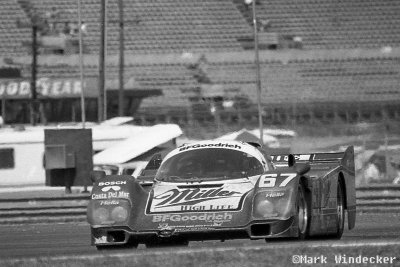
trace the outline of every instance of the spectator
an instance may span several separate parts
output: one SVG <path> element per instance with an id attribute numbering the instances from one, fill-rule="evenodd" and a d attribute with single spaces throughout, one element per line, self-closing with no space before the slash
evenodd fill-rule
<path id="1" fill-rule="evenodd" d="M 380 154 L 376 153 L 372 155 L 367 163 L 364 173 L 365 181 L 367 184 L 372 183 L 384 183 L 385 181 L 385 175 L 387 170 L 386 169 L 385 156 Z"/>
<path id="2" fill-rule="evenodd" d="M 260 32 L 266 32 L 271 25 L 271 24 L 270 20 L 264 19 L 260 19 L 257 26 L 258 26 Z"/>
<path id="3" fill-rule="evenodd" d="M 83 35 L 86 35 L 87 33 L 87 26 L 85 22 L 83 20 L 81 23 L 81 30 Z"/>
<path id="4" fill-rule="evenodd" d="M 55 31 L 56 26 L 56 22 L 59 17 L 60 12 L 59 12 L 55 6 L 53 6 L 50 11 L 46 12 L 45 17 L 45 18 L 49 23 L 50 31 L 53 32 Z"/>
<path id="5" fill-rule="evenodd" d="M 294 36 L 293 38 L 294 48 L 298 49 L 302 49 L 303 45 L 303 41 L 301 37 L 299 36 Z"/>
<path id="6" fill-rule="evenodd" d="M 69 25 L 70 32 L 68 33 L 72 36 L 74 36 L 78 34 L 79 32 L 78 24 L 76 23 L 71 22 Z"/>
<path id="7" fill-rule="evenodd" d="M 368 162 L 370 163 L 367 163 L 364 173 L 365 184 L 376 183 L 380 181 L 382 176 L 376 164 L 372 162 Z"/>
<path id="8" fill-rule="evenodd" d="M 70 34 L 70 29 L 71 31 L 70 26 L 70 22 L 65 22 L 64 27 L 62 32 L 67 35 Z"/>
<path id="9" fill-rule="evenodd" d="M 400 184 L 400 162 L 396 162 L 392 161 L 391 164 L 393 168 L 394 168 L 396 172 L 396 176 L 393 181 L 393 184 Z"/>
<path id="10" fill-rule="evenodd" d="M 44 18 L 43 23 L 40 29 L 40 32 L 42 36 L 47 35 L 49 35 L 51 33 L 49 23 L 46 18 L 45 20 Z"/>

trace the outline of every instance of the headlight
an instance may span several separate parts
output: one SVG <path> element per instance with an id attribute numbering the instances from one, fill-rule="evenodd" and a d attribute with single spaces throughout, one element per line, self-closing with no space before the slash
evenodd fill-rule
<path id="1" fill-rule="evenodd" d="M 107 221 L 109 217 L 109 211 L 105 208 L 101 207 L 93 210 L 93 216 L 92 214 L 93 221 L 97 224 L 101 224 L 101 222 Z"/>
<path id="2" fill-rule="evenodd" d="M 93 200 L 89 203 L 87 212 L 88 222 L 93 225 L 112 225 L 116 223 L 122 223 L 128 220 L 130 214 L 131 206 L 129 201 L 124 199 L 109 199 L 105 200 Z"/>
<path id="3" fill-rule="evenodd" d="M 292 190 L 284 190 L 280 191 L 261 191 L 257 192 L 253 202 L 253 214 L 255 218 L 264 218 L 280 216 L 281 217 L 285 217 L 290 216 L 291 208 L 294 204 L 292 202 L 293 197 Z"/>
<path id="4" fill-rule="evenodd" d="M 254 216 L 256 217 L 260 217 L 262 218 L 277 215 L 275 214 L 276 212 L 274 206 L 274 205 L 270 200 L 265 197 L 265 193 L 264 192 L 262 193 L 258 193 L 255 198 L 254 201 Z"/>
<path id="5" fill-rule="evenodd" d="M 259 200 L 255 205 L 255 214 L 256 214 L 261 217 L 265 217 L 272 214 L 274 211 L 274 207 L 272 203 L 269 200 L 265 199 L 263 200 Z"/>
<path id="6" fill-rule="evenodd" d="M 113 209 L 111 213 L 111 219 L 117 222 L 121 222 L 125 221 L 128 217 L 128 212 L 126 208 L 121 206 L 118 206 Z"/>

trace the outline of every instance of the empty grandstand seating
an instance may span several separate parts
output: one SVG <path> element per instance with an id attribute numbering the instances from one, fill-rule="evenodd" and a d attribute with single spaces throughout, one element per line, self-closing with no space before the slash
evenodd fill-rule
<path id="1" fill-rule="evenodd" d="M 290 109 L 301 107 L 305 113 L 314 111 L 307 109 L 307 105 L 327 108 L 327 104 L 332 104 L 332 109 L 340 109 L 338 104 L 350 106 L 354 103 L 364 107 L 369 103 L 383 105 L 397 101 L 400 95 L 398 86 L 400 65 L 398 48 L 400 41 L 400 0 L 331 0 L 327 1 L 309 0 L 258 0 L 257 13 L 260 20 L 269 21 L 269 26 L 261 39 L 273 36 L 299 36 L 302 41 L 302 51 L 262 51 L 261 55 L 262 101 L 266 108 L 278 106 Z M 126 62 L 125 77 L 133 77 L 145 89 L 161 89 L 165 95 L 144 99 L 140 112 L 165 113 L 161 108 L 180 108 L 185 110 L 191 107 L 193 98 L 201 99 L 201 83 L 223 84 L 227 95 L 237 89 L 236 93 L 248 97 L 254 104 L 257 100 L 253 51 L 245 51 L 239 40 L 252 35 L 251 10 L 245 8 L 242 0 L 125 0 L 125 41 L 126 57 L 143 56 L 140 60 Z M 43 16 L 55 7 L 60 13 L 48 22 L 62 26 L 67 22 L 77 22 L 77 0 L 3 0 L 0 12 L 0 57 L 13 57 L 26 55 L 29 50 L 21 44 L 30 42 L 31 28 L 17 28 L 16 20 L 29 21 L 29 8 L 33 8 Z M 83 19 L 87 26 L 87 33 L 84 37 L 84 43 L 93 58 L 98 56 L 100 35 L 100 0 L 82 0 Z M 119 49 L 118 0 L 107 0 L 107 56 L 116 58 Z M 38 70 L 38 77 L 79 77 L 78 59 L 75 63 L 59 64 L 60 58 L 42 63 Z M 97 58 L 85 65 L 85 76 L 98 76 Z M 173 57 L 186 54 L 204 59 L 194 66 Z M 116 79 L 119 73 L 115 62 L 107 66 L 107 79 Z M 398 51 L 391 54 L 378 51 L 383 47 Z M 374 51 L 371 56 L 367 53 L 359 55 L 357 49 Z M 29 64 L 23 72 L 27 79 L 30 75 Z M 330 51 L 334 51 L 328 56 L 321 56 Z M 170 59 L 161 58 L 170 55 Z"/>
<path id="2" fill-rule="evenodd" d="M 269 20 L 269 24 L 268 31 L 285 35 L 298 36 L 302 38 L 304 46 L 303 47 L 307 49 L 326 49 L 391 46 L 398 46 L 400 39 L 400 30 L 398 13 L 400 15 L 400 2 L 395 0 L 382 0 L 378 1 L 372 0 L 348 0 L 344 1 L 338 0 L 323 1 L 309 0 L 259 0 L 257 6 L 257 17 L 261 20 Z M 252 15 L 251 10 L 247 10 L 241 0 L 232 0 L 245 18 L 250 24 Z"/>
<path id="3" fill-rule="evenodd" d="M 18 4 L 16 0 L 4 0 L 1 4 L 2 6 L 0 10 L 0 55 L 5 56 L 5 57 L 23 55 L 27 53 L 28 49 L 21 44 L 26 43 L 30 41 L 31 35 L 31 28 L 17 28 L 17 22 L 18 20 L 27 22 L 28 18 L 24 12 Z"/>
<path id="4" fill-rule="evenodd" d="M 166 1 L 152 1 L 142 0 L 140 1 L 124 1 L 125 27 L 125 43 L 126 49 L 136 53 L 165 53 L 189 51 L 217 51 L 230 50 L 237 51 L 241 49 L 240 45 L 235 39 L 250 29 L 241 17 L 239 12 L 230 1 L 214 1 L 210 0 L 204 1 L 184 0 Z M 99 21 L 100 1 L 94 0 L 83 0 L 83 8 L 84 20 L 88 27 L 88 33 L 85 37 L 85 43 L 89 46 L 92 53 L 97 53 L 99 49 L 100 26 Z M 51 0 L 32 0 L 37 8 L 47 13 L 54 6 L 63 11 L 58 18 L 61 23 L 68 21 L 77 21 L 76 6 L 76 0 L 64 0 L 55 2 Z M 118 9 L 117 0 L 109 0 L 107 7 L 108 19 L 107 39 L 108 53 L 116 53 L 118 49 Z"/>
<path id="5" fill-rule="evenodd" d="M 125 45 L 127 50 L 138 54 L 194 52 L 239 51 L 243 49 L 238 41 L 241 37 L 252 35 L 251 20 L 251 10 L 244 9 L 243 0 L 206 0 L 202 1 L 192 0 L 138 0 L 136 1 L 124 1 L 125 27 Z M 304 0 L 259 0 L 257 6 L 257 14 L 260 20 L 269 21 L 268 31 L 285 36 L 296 36 L 301 37 L 304 49 L 332 49 L 343 48 L 397 46 L 400 41 L 400 28 L 399 24 L 400 2 L 395 0 L 368 0 L 326 1 Z M 60 28 L 64 22 L 78 21 L 76 0 L 5 0 L 2 4 L 0 29 L 1 49 L 4 53 L 19 54 L 26 52 L 25 48 L 13 45 L 30 39 L 29 29 L 17 29 L 15 23 L 17 19 L 28 19 L 22 9 L 27 7 L 26 2 L 30 2 L 36 11 L 45 16 L 54 6 L 60 13 L 56 19 L 51 19 L 48 23 L 60 23 Z M 100 26 L 99 22 L 100 0 L 82 0 L 83 17 L 88 29 L 85 41 L 90 53 L 97 53 L 99 49 Z M 108 0 L 107 17 L 108 23 L 107 38 L 108 54 L 118 53 L 118 21 L 119 21 L 117 0 Z"/>
<path id="6" fill-rule="evenodd" d="M 263 91 L 262 102 L 268 104 L 284 103 L 349 102 L 362 102 L 387 101 L 400 98 L 400 89 L 396 89 L 398 81 L 400 64 L 397 58 L 383 57 L 379 58 L 326 59 L 294 60 L 287 62 L 262 60 L 260 65 Z M 243 92 L 249 95 L 253 101 L 257 101 L 255 86 L 255 66 L 251 58 L 235 62 L 217 61 L 210 57 L 208 65 L 203 66 L 203 71 L 213 83 L 239 86 Z"/>
<path id="7" fill-rule="evenodd" d="M 300 50 L 297 57 L 293 54 L 274 55 L 261 53 L 261 69 L 262 103 L 266 110 L 278 108 L 290 109 L 294 107 L 301 109 L 303 114 L 316 113 L 315 108 L 322 109 L 340 110 L 344 107 L 354 109 L 355 105 L 364 108 L 372 103 L 373 107 L 396 104 L 400 96 L 400 90 L 398 86 L 400 63 L 398 56 L 385 56 L 377 52 L 359 56 L 350 56 L 353 52 L 348 50 L 348 55 L 333 52 L 314 56 L 304 55 Z M 125 70 L 126 79 L 133 78 L 145 89 L 159 89 L 163 90 L 163 96 L 151 97 L 143 100 L 140 111 L 143 114 L 158 114 L 163 117 L 167 114 L 166 110 L 189 110 L 196 99 L 200 100 L 205 96 L 202 90 L 204 79 L 207 83 L 222 85 L 221 96 L 231 99 L 236 96 L 243 96 L 248 98 L 252 104 L 257 103 L 257 96 L 255 76 L 255 67 L 252 52 L 231 52 L 223 54 L 219 53 L 197 56 L 193 60 L 185 61 L 180 57 L 170 58 L 166 57 L 157 59 L 149 56 L 134 60 L 128 60 Z M 79 69 L 76 64 L 44 65 L 40 67 L 38 73 L 38 77 L 79 77 Z M 85 76 L 98 76 L 97 62 L 89 62 L 85 67 Z M 117 64 L 106 66 L 107 79 L 115 79 L 119 76 Z M 28 65 L 23 72 L 25 76 L 29 76 L 30 71 Z M 204 76 L 199 80 L 199 72 Z"/>

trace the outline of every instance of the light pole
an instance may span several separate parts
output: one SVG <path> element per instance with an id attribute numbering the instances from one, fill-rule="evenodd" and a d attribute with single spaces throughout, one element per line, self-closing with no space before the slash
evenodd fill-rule
<path id="1" fill-rule="evenodd" d="M 106 20 L 105 22 L 106 12 L 106 0 L 101 0 L 100 19 L 100 30 L 101 36 L 100 34 L 99 68 L 99 86 L 98 91 L 99 89 L 98 104 L 98 121 L 100 122 L 104 120 L 105 116 L 104 117 L 105 109 L 105 41 L 106 39 L 105 34 Z"/>
<path id="2" fill-rule="evenodd" d="M 17 28 L 32 28 L 32 40 L 31 45 L 32 55 L 31 70 L 30 89 L 31 93 L 30 104 L 30 122 L 32 125 L 36 125 L 38 117 L 37 116 L 37 92 L 36 88 L 37 72 L 38 63 L 37 65 L 38 50 L 39 44 L 38 45 L 37 35 L 38 31 L 42 31 L 44 22 L 42 18 L 36 13 L 31 15 L 29 23 L 25 22 L 21 22 L 20 20 L 16 20 Z"/>
<path id="3" fill-rule="evenodd" d="M 264 145 L 263 136 L 263 125 L 262 116 L 261 95 L 261 88 L 260 67 L 259 57 L 258 40 L 258 30 L 257 26 L 256 7 L 256 0 L 252 0 L 252 5 L 253 20 L 254 38 L 255 59 L 256 75 L 256 82 L 258 110 L 259 129 L 260 131 L 260 141 L 262 146 Z"/>
<path id="4" fill-rule="evenodd" d="M 0 122 L 0 126 L 1 128 L 3 123 L 4 126 L 6 122 L 6 106 L 5 108 L 6 102 L 6 94 L 4 91 L 2 97 L 1 102 L 2 106 L 1 111 L 2 122 L 1 124 Z"/>
<path id="5" fill-rule="evenodd" d="M 37 31 L 38 27 L 36 21 L 33 21 L 32 26 L 32 55 L 31 76 L 30 86 L 31 90 L 31 95 L 30 110 L 31 108 L 30 117 L 30 121 L 32 125 L 36 125 L 37 117 L 37 107 L 36 109 L 37 103 L 37 93 L 36 89 L 37 71 L 37 47 L 38 49 L 37 40 Z"/>
<path id="6" fill-rule="evenodd" d="M 84 91 L 85 87 L 84 78 L 84 66 L 83 51 L 83 47 L 82 26 L 82 17 L 81 10 L 82 12 L 81 4 L 81 0 L 77 0 L 78 10 L 78 15 L 79 35 L 79 50 L 80 70 L 81 90 L 80 98 L 81 106 L 81 112 L 82 128 L 85 128 L 86 119 L 85 104 Z"/>
<path id="7" fill-rule="evenodd" d="M 35 126 L 38 121 L 38 112 L 37 107 L 39 103 L 39 109 L 41 109 L 41 115 L 40 117 L 42 121 L 45 120 L 45 115 L 42 109 L 43 108 L 42 104 L 38 98 L 37 90 L 36 86 L 37 74 L 38 62 L 37 64 L 38 53 L 38 49 L 40 45 L 38 42 L 38 32 L 42 33 L 43 29 L 46 25 L 45 21 L 38 13 L 34 12 L 30 17 L 30 21 L 29 23 L 25 21 L 21 21 L 17 18 L 16 23 L 18 28 L 32 28 L 32 41 L 30 45 L 32 52 L 31 72 L 30 87 L 31 94 L 30 101 L 30 123 Z"/>
<path id="8" fill-rule="evenodd" d="M 123 15 L 124 11 L 123 4 L 123 0 L 119 0 L 118 4 L 119 8 L 119 31 L 120 35 L 119 46 L 119 81 L 118 102 L 118 115 L 120 116 L 124 116 L 124 19 Z"/>

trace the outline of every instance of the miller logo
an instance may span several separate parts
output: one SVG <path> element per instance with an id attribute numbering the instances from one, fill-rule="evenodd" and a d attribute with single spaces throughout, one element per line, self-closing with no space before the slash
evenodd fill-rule
<path id="1" fill-rule="evenodd" d="M 155 208 L 169 207 L 174 206 L 188 205 L 192 205 L 211 200 L 236 197 L 242 197 L 243 193 L 235 191 L 224 190 L 223 188 L 219 188 L 205 189 L 195 188 L 197 189 L 184 189 L 186 190 L 172 189 L 162 193 L 153 197 L 153 200 L 156 200 L 158 202 L 155 206 Z"/>

